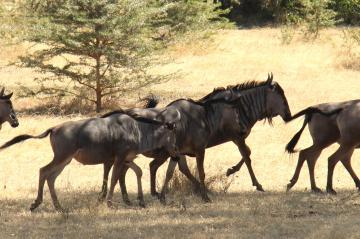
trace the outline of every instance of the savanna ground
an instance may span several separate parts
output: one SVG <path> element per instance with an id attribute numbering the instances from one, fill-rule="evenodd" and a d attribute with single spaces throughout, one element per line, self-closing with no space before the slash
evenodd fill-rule
<path id="1" fill-rule="evenodd" d="M 38 170 L 52 159 L 52 154 L 49 139 L 31 140 L 1 152 L 0 183 L 0 238 L 48 238 L 52 237 L 81 238 L 290 238 L 359 238 L 360 197 L 351 178 L 339 163 L 334 174 L 334 188 L 339 191 L 337 196 L 311 194 L 307 167 L 305 163 L 297 185 L 287 194 L 284 189 L 294 171 L 298 155 L 289 156 L 284 151 L 284 146 L 301 126 L 303 121 L 299 119 L 286 125 L 278 117 L 272 127 L 259 121 L 247 141 L 252 150 L 252 162 L 255 173 L 266 192 L 255 192 L 245 166 L 234 177 L 224 178 L 225 171 L 241 159 L 235 146 L 231 143 L 212 148 L 206 151 L 205 169 L 207 178 L 216 178 L 212 185 L 212 203 L 204 204 L 198 197 L 188 194 L 175 193 L 168 196 L 168 205 L 164 206 L 149 195 L 150 180 L 148 167 L 149 159 L 140 156 L 136 161 L 143 169 L 143 182 L 147 207 L 142 209 L 124 206 L 118 193 L 114 196 L 119 202 L 117 210 L 108 209 L 105 204 L 96 204 L 102 180 L 102 166 L 84 166 L 74 161 L 59 176 L 56 183 L 59 199 L 63 206 L 69 209 L 69 214 L 60 214 L 54 211 L 46 185 L 44 202 L 33 214 L 28 209 L 36 196 L 38 183 Z M 199 41 L 174 46 L 169 53 L 176 61 L 156 70 L 163 72 L 182 71 L 183 77 L 153 87 L 144 93 L 152 92 L 162 97 L 162 105 L 180 97 L 200 98 L 215 87 L 238 83 L 249 80 L 265 80 L 268 72 L 274 72 L 274 77 L 283 87 L 293 113 L 313 104 L 359 98 L 360 92 L 360 71 L 359 64 L 350 53 L 351 47 L 344 45 L 341 29 L 326 30 L 317 41 L 309 42 L 297 39 L 289 45 L 282 45 L 280 29 L 263 29 L 219 31 L 210 42 Z M 31 115 L 25 110 L 36 105 L 32 99 L 13 99 L 14 106 L 20 113 L 20 126 L 13 130 L 8 124 L 2 127 L 0 144 L 20 133 L 37 134 L 54 125 L 70 119 L 78 119 L 86 116 L 63 117 Z M 31 86 L 34 73 L 28 70 L 9 67 L 0 69 L 0 83 L 15 91 L 21 84 Z M 327 172 L 327 157 L 336 149 L 336 144 L 323 152 L 316 166 L 316 179 L 319 187 L 325 188 Z M 127 184 L 133 201 L 136 206 L 136 181 L 132 171 L 127 178 Z M 14 57 L 20 49 L 4 49 L 0 53 L 0 64 Z M 311 138 L 306 130 L 297 148 L 303 148 L 311 144 Z M 355 170 L 360 173 L 360 155 L 355 151 L 352 162 Z M 158 186 L 162 181 L 166 166 L 158 171 Z M 231 183 L 225 194 L 222 189 Z M 189 158 L 189 162 L 194 163 L 195 159 Z"/>

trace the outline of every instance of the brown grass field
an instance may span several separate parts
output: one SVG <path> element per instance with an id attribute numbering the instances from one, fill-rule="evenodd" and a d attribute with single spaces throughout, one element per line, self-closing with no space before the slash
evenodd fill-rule
<path id="1" fill-rule="evenodd" d="M 140 156 L 136 161 L 143 169 L 143 182 L 147 207 L 143 209 L 126 206 L 122 203 L 118 187 L 115 197 L 119 202 L 117 210 L 108 209 L 105 204 L 96 204 L 102 181 L 102 166 L 85 166 L 73 161 L 58 178 L 56 186 L 60 202 L 70 211 L 66 214 L 58 214 L 53 207 L 46 185 L 44 203 L 33 214 L 28 209 L 36 196 L 39 168 L 51 161 L 52 153 L 48 138 L 43 140 L 30 140 L 0 153 L 0 238 L 290 238 L 359 238 L 360 197 L 351 178 L 340 163 L 335 169 L 334 186 L 338 192 L 337 196 L 311 194 L 307 166 L 303 167 L 298 183 L 291 192 L 285 193 L 285 187 L 294 171 L 298 155 L 289 156 L 284 151 L 285 145 L 301 126 L 302 118 L 286 125 L 278 117 L 272 127 L 260 121 L 254 128 L 247 141 L 252 150 L 252 160 L 255 173 L 266 192 L 257 192 L 252 186 L 246 167 L 242 168 L 233 178 L 225 179 L 218 175 L 224 175 L 228 167 L 232 166 L 240 160 L 240 155 L 232 142 L 206 150 L 205 170 L 208 178 L 213 177 L 219 178 L 210 197 L 213 203 L 205 204 L 197 197 L 189 194 L 176 193 L 168 195 L 168 205 L 164 206 L 149 195 L 150 180 L 148 166 L 150 160 Z M 170 54 L 175 61 L 156 70 L 167 73 L 181 70 L 183 77 L 153 87 L 143 94 L 154 92 L 162 97 L 162 105 L 180 97 L 198 98 L 209 92 L 215 87 L 238 83 L 250 80 L 264 80 L 268 72 L 274 72 L 274 77 L 283 87 L 293 113 L 313 104 L 354 99 L 360 97 L 360 72 L 353 54 L 354 48 L 344 45 L 341 29 L 326 30 L 314 43 L 297 39 L 289 45 L 282 45 L 280 29 L 266 28 L 247 30 L 228 30 L 217 33 L 209 44 L 209 40 L 177 45 L 171 48 Z M 20 127 L 13 129 L 7 124 L 2 127 L 0 144 L 21 133 L 39 134 L 49 127 L 68 120 L 78 119 L 86 116 L 60 117 L 20 114 Z M 16 92 L 19 83 L 31 86 L 35 74 L 30 70 L 5 67 L 0 69 L 0 84 Z M 325 189 L 327 170 L 327 157 L 336 149 L 336 144 L 323 152 L 316 167 L 316 177 L 319 188 Z M 0 53 L 0 65 L 16 57 L 20 49 L 3 49 Z M 131 171 L 126 179 L 131 198 L 136 206 L 136 182 L 134 175 Z M 32 104 L 32 99 L 13 99 L 15 109 L 21 110 Z M 302 148 L 312 144 L 309 134 L 306 130 L 297 147 Z M 353 159 L 354 170 L 360 173 L 360 154 L 355 152 Z M 166 165 L 158 173 L 158 186 L 162 181 Z M 225 194 L 221 188 L 228 182 L 232 183 Z M 190 162 L 196 161 L 189 157 Z"/>

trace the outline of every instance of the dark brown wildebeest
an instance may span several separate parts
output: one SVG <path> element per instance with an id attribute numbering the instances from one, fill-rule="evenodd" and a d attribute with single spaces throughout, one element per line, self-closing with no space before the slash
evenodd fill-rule
<path id="1" fill-rule="evenodd" d="M 224 88 L 220 88 L 216 89 L 211 93 L 197 101 L 181 99 L 171 103 L 167 106 L 175 107 L 181 113 L 181 119 L 176 126 L 177 144 L 179 151 L 182 155 L 195 156 L 200 180 L 200 185 L 190 172 L 183 157 L 178 161 L 180 170 L 194 183 L 196 187 L 200 187 L 201 194 L 204 201 L 209 201 L 204 183 L 205 175 L 203 162 L 206 148 L 212 147 L 232 140 L 237 146 L 243 158 L 240 163 L 229 170 L 228 174 L 238 171 L 244 162 L 248 168 L 253 184 L 258 190 L 263 191 L 263 188 L 256 178 L 252 168 L 250 156 L 251 152 L 245 141 L 246 137 L 250 134 L 251 129 L 256 122 L 263 119 L 268 119 L 271 123 L 271 118 L 275 116 L 280 115 L 285 121 L 291 117 L 290 110 L 284 92 L 278 83 L 274 82 L 272 74 L 268 76 L 267 81 L 259 82 L 254 81 Z M 151 173 L 151 193 L 156 196 L 155 185 L 155 177 L 157 168 L 166 161 L 169 156 L 166 152 L 159 150 L 152 154 L 148 153 L 144 156 L 155 157 L 154 161 L 150 163 Z M 169 181 L 176 165 L 176 160 L 171 160 L 169 164 L 164 185 Z M 163 189 L 160 198 L 164 203 L 165 196 Z M 124 179 L 125 172 L 122 175 Z"/>
<path id="2" fill-rule="evenodd" d="M 4 122 L 8 122 L 13 128 L 18 126 L 19 124 L 16 114 L 13 108 L 12 103 L 10 99 L 12 97 L 13 93 L 8 93 L 10 94 L 4 95 L 4 93 L 5 89 L 3 87 L 2 90 L 0 92 L 0 130 L 1 128 L 1 127 Z"/>
<path id="3" fill-rule="evenodd" d="M 144 206 L 143 196 L 141 182 L 141 170 L 133 161 L 136 155 L 159 148 L 165 148 L 172 156 L 176 156 L 175 154 L 176 150 L 174 128 L 177 121 L 180 120 L 180 113 L 175 109 L 169 107 L 154 116 L 154 118 L 145 118 L 132 113 L 131 111 L 118 111 L 110 113 L 104 118 L 93 118 L 76 121 L 67 122 L 49 129 L 37 136 L 27 135 L 20 135 L 5 143 L 0 149 L 3 149 L 15 144 L 31 138 L 43 138 L 50 134 L 50 140 L 54 155 L 53 160 L 47 165 L 40 169 L 38 192 L 38 196 L 29 209 L 34 210 L 42 203 L 44 183 L 47 181 L 54 206 L 59 211 L 63 210 L 57 198 L 54 186 L 55 180 L 65 167 L 74 158 L 82 164 L 99 164 L 105 161 L 114 161 L 115 158 L 110 190 L 107 198 L 110 205 L 115 184 L 119 177 L 119 173 L 125 165 L 133 169 L 137 175 L 138 185 L 138 198 L 140 202 L 140 206 Z"/>
<path id="4" fill-rule="evenodd" d="M 351 157 L 355 149 L 360 146 L 360 100 L 355 100 L 346 102 L 330 103 L 326 103 L 313 106 L 301 111 L 292 117 L 294 119 L 302 115 L 306 115 L 303 125 L 286 146 L 286 150 L 290 153 L 295 152 L 294 149 L 307 123 L 313 141 L 313 145 L 300 151 L 298 161 L 294 175 L 287 186 L 288 191 L 296 184 L 304 161 L 306 160 L 308 164 L 312 192 L 322 192 L 316 185 L 314 174 L 315 164 L 323 149 L 337 142 L 340 147 L 328 158 L 328 174 L 326 191 L 332 194 L 336 194 L 333 188 L 332 181 L 334 168 L 338 161 L 341 161 L 344 166 L 351 176 L 354 181 L 357 188 L 360 189 L 360 182 L 351 165 Z"/>

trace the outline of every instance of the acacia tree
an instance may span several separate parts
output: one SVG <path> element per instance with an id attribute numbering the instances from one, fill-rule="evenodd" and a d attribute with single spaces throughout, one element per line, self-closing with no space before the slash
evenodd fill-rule
<path id="1" fill-rule="evenodd" d="M 167 77 L 149 74 L 147 69 L 160 61 L 156 56 L 156 50 L 162 49 L 176 33 L 182 33 L 190 30 L 192 26 L 203 26 L 213 20 L 219 13 L 214 11 L 215 5 L 201 1 L 178 1 L 162 0 L 158 1 L 140 0 L 57 0 L 34 0 L 25 2 L 27 15 L 24 22 L 25 29 L 21 40 L 36 44 L 26 56 L 20 57 L 21 66 L 30 67 L 42 73 L 41 77 L 36 79 L 40 85 L 37 91 L 27 89 L 27 94 L 70 95 L 83 98 L 96 104 L 96 111 L 99 112 L 102 108 L 103 97 L 114 95 L 141 88 L 160 81 Z"/>
<path id="2" fill-rule="evenodd" d="M 146 69 L 152 62 L 150 55 L 157 46 L 157 42 L 151 41 L 152 28 L 147 22 L 153 13 L 145 1 L 107 0 L 94 1 L 90 0 L 66 0 L 64 1 L 53 1 L 34 3 L 28 8 L 33 11 L 33 18 L 31 18 L 25 38 L 29 42 L 42 44 L 42 47 L 37 47 L 27 55 L 20 58 L 22 65 L 28 67 L 32 67 L 45 74 L 37 80 L 40 84 L 40 90 L 36 93 L 71 95 L 83 98 L 95 103 L 97 112 L 101 111 L 103 97 L 116 94 L 128 90 L 145 86 L 158 81 L 158 77 L 147 74 Z"/>

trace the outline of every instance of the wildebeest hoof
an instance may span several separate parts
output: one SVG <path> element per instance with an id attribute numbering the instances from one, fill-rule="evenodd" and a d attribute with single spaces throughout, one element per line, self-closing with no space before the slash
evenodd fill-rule
<path id="1" fill-rule="evenodd" d="M 127 206 L 131 206 L 132 204 L 130 200 L 129 199 L 125 199 L 123 200 L 124 202 Z"/>
<path id="2" fill-rule="evenodd" d="M 323 193 L 321 189 L 316 187 L 314 188 L 312 188 L 311 191 L 312 193 L 321 194 Z"/>
<path id="3" fill-rule="evenodd" d="M 123 195 L 123 199 L 122 197 L 124 203 L 129 206 L 133 205 L 132 204 L 127 195 Z"/>
<path id="4" fill-rule="evenodd" d="M 157 198 L 160 199 L 160 194 L 159 193 L 155 191 L 156 192 L 152 192 L 151 194 L 152 196 Z"/>
<path id="5" fill-rule="evenodd" d="M 234 168 L 229 168 L 226 173 L 227 178 L 228 177 L 232 174 L 236 172 L 232 169 Z"/>
<path id="6" fill-rule="evenodd" d="M 262 188 L 262 184 L 261 186 L 260 184 L 256 186 L 256 190 L 259 191 L 264 192 L 266 191 Z"/>
<path id="7" fill-rule="evenodd" d="M 327 188 L 326 190 L 328 194 L 335 195 L 338 193 L 333 189 L 331 188 Z"/>
<path id="8" fill-rule="evenodd" d="M 139 201 L 139 205 L 141 208 L 145 208 L 146 206 L 144 201 L 142 200 Z"/>
<path id="9" fill-rule="evenodd" d="M 39 201 L 35 200 L 35 202 L 31 204 L 30 209 L 31 213 L 32 212 L 41 204 L 41 201 Z"/>
<path id="10" fill-rule="evenodd" d="M 113 204 L 111 200 L 107 200 L 107 204 L 108 208 L 114 208 Z"/>
<path id="11" fill-rule="evenodd" d="M 206 195 L 205 194 L 202 198 L 202 200 L 206 203 L 211 203 L 211 199 Z"/>
<path id="12" fill-rule="evenodd" d="M 98 202 L 103 202 L 105 200 L 106 196 L 107 195 L 100 195 L 98 198 Z"/>
<path id="13" fill-rule="evenodd" d="M 286 188 L 286 192 L 289 192 L 293 186 L 293 185 L 294 184 L 291 183 L 287 184 Z"/>
<path id="14" fill-rule="evenodd" d="M 166 205 L 166 200 L 165 196 L 161 195 L 160 194 L 159 199 L 161 204 Z"/>
<path id="15" fill-rule="evenodd" d="M 98 200 L 99 202 L 103 202 L 105 200 L 106 196 L 106 192 L 104 193 L 105 192 L 100 192 L 99 195 Z"/>
<path id="16" fill-rule="evenodd" d="M 34 203 L 32 205 L 31 203 L 30 210 L 32 212 L 40 205 L 38 205 Z"/>

